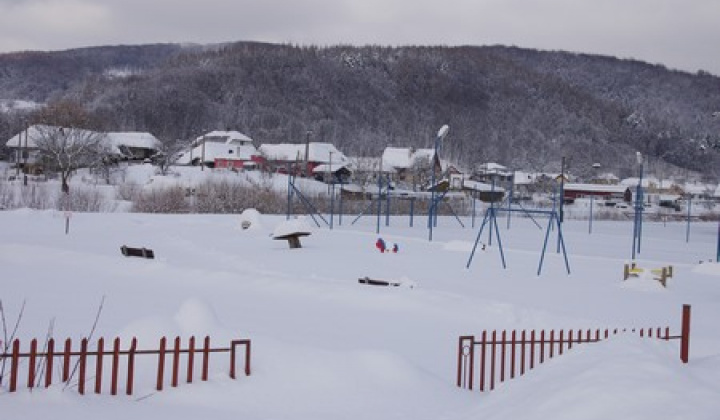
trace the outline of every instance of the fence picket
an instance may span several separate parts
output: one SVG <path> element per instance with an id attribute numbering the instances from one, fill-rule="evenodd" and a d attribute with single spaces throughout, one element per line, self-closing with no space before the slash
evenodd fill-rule
<path id="1" fill-rule="evenodd" d="M 53 364 L 54 354 L 54 344 L 55 342 L 53 338 L 50 338 L 48 341 L 46 357 L 45 358 L 45 365 L 46 369 L 45 376 L 45 387 L 47 388 L 51 385 L 52 381 Z"/>
<path id="2" fill-rule="evenodd" d="M 128 352 L 128 368 L 126 390 L 126 395 L 133 395 L 134 366 L 134 362 L 136 350 L 137 342 L 137 338 L 133 337 L 130 348 Z"/>
<path id="3" fill-rule="evenodd" d="M 81 348 L 79 358 L 79 369 L 78 388 L 78 392 L 83 396 L 85 392 L 86 364 L 87 352 L 88 341 L 86 337 L 81 340 Z"/>
<path id="4" fill-rule="evenodd" d="M 501 336 L 501 354 L 500 377 L 500 381 L 501 383 L 505 381 L 505 373 L 506 345 L 506 330 L 503 330 Z"/>
<path id="5" fill-rule="evenodd" d="M 28 365 L 28 380 L 27 384 L 28 388 L 34 388 L 35 382 L 36 356 L 37 358 L 37 339 L 32 339 L 30 346 L 30 352 Z"/>
<path id="6" fill-rule="evenodd" d="M 515 371 L 516 363 L 515 365 L 516 349 L 516 332 L 514 329 L 511 333 L 511 362 L 510 377 L 512 380 L 515 376 Z"/>
<path id="7" fill-rule="evenodd" d="M 181 341 L 179 336 L 175 336 L 173 354 L 172 372 L 171 387 L 178 387 L 179 368 L 180 350 Z"/>
<path id="8" fill-rule="evenodd" d="M 187 383 L 192 383 L 193 377 L 194 362 L 195 342 L 195 337 L 191 336 L 189 340 L 188 354 L 187 373 Z M 234 376 L 234 371 L 233 374 Z"/>
<path id="9" fill-rule="evenodd" d="M 112 361 L 111 376 L 111 395 L 117 395 L 118 381 L 119 360 L 120 354 L 120 337 L 115 337 L 113 345 Z"/>
<path id="10" fill-rule="evenodd" d="M 156 389 L 161 392 L 163 388 L 164 376 L 164 371 L 165 359 L 166 345 L 167 341 L 166 337 L 162 337 L 160 341 L 159 348 L 157 379 Z"/>
<path id="11" fill-rule="evenodd" d="M 67 338 L 65 342 L 63 358 L 63 362 L 62 381 L 66 383 L 69 379 L 70 371 L 71 346 L 71 339 Z"/>
<path id="12" fill-rule="evenodd" d="M 102 380 L 103 366 L 102 362 L 104 353 L 104 338 L 98 338 L 97 347 L 96 363 L 95 390 L 95 394 L 100 394 L 102 386 Z"/>

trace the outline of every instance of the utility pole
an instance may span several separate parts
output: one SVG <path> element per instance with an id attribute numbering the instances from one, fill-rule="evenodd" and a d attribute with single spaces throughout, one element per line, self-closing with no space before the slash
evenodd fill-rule
<path id="1" fill-rule="evenodd" d="M 24 145 L 23 162 L 23 185 L 27 187 L 28 179 L 27 171 L 28 149 L 28 130 L 26 126 L 25 129 L 25 141 Z M 22 133 L 21 131 L 21 135 L 22 137 Z"/>
<path id="2" fill-rule="evenodd" d="M 312 132 L 312 130 L 307 130 L 306 134 L 305 149 L 304 162 L 305 160 L 305 167 L 304 169 L 305 177 L 309 177 L 309 149 L 310 135 Z"/>

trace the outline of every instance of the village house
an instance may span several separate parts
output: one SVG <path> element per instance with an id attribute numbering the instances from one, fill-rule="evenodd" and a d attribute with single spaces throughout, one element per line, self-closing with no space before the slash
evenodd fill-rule
<path id="1" fill-rule="evenodd" d="M 148 132 L 111 132 L 109 133 L 95 133 L 104 137 L 103 141 L 108 149 L 108 157 L 110 161 L 143 161 L 156 153 L 160 145 L 160 141 Z M 36 142 L 50 131 L 55 130 L 63 130 L 62 127 L 43 125 L 32 125 L 14 136 L 6 142 L 6 146 L 12 149 L 11 160 L 17 167 L 22 169 L 24 173 L 33 174 L 41 174 L 43 170 L 40 160 L 40 153 Z M 89 130 L 82 132 L 94 133 Z"/>
<path id="2" fill-rule="evenodd" d="M 196 138 L 187 150 L 182 152 L 175 163 L 182 165 L 202 165 L 211 168 L 239 170 L 253 168 L 260 164 L 261 160 L 259 150 L 255 147 L 251 138 L 237 131 L 213 131 Z"/>
<path id="3" fill-rule="evenodd" d="M 310 142 L 306 144 L 264 144 L 259 147 L 260 157 L 258 161 L 265 171 L 312 177 L 325 182 L 346 182 L 351 174 L 349 159 L 332 144 L 321 142 Z"/>
<path id="4" fill-rule="evenodd" d="M 621 202 L 632 202 L 633 198 L 633 193 L 629 187 L 621 185 L 593 184 L 571 183 L 567 183 L 563 185 L 563 196 L 564 202 L 570 204 L 575 202 L 579 198 L 593 198 L 603 200 L 608 205 L 614 205 Z"/>
<path id="5" fill-rule="evenodd" d="M 441 164 L 435 153 L 434 149 L 422 149 L 391 147 L 386 147 L 383 152 L 381 159 L 381 171 L 390 174 L 392 180 L 396 182 L 423 185 L 429 183 L 431 171 L 434 169 L 437 175 L 442 171 Z"/>

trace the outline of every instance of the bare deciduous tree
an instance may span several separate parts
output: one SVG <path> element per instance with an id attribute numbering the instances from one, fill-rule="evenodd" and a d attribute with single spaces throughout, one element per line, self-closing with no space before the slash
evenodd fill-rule
<path id="1" fill-rule="evenodd" d="M 105 143 L 106 134 L 83 129 L 71 127 L 38 126 L 37 135 L 34 141 L 40 155 L 45 170 L 58 173 L 61 180 L 61 190 L 66 194 L 70 193 L 69 180 L 78 168 L 91 167 L 102 161 L 110 153 L 109 146 Z"/>

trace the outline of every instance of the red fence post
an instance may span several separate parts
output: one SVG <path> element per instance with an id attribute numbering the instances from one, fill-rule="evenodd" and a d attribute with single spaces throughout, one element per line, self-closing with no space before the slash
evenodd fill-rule
<path id="1" fill-rule="evenodd" d="M 536 343 L 535 338 L 535 330 L 532 330 L 530 336 L 530 359 L 529 368 L 531 371 L 534 367 L 534 363 L 535 343 Z"/>
<path id="2" fill-rule="evenodd" d="M 544 363 L 545 345 L 545 330 L 541 330 L 540 335 L 540 349 L 539 364 L 540 364 Z"/>
<path id="3" fill-rule="evenodd" d="M 48 346 L 45 361 L 46 366 L 45 373 L 45 387 L 47 388 L 51 385 L 52 381 L 53 364 L 54 352 L 54 339 L 50 338 L 48 341 Z"/>
<path id="4" fill-rule="evenodd" d="M 95 390 L 95 394 L 100 394 L 102 385 L 102 378 L 103 366 L 102 361 L 104 353 L 104 338 L 98 338 L 97 347 L 96 365 Z"/>
<path id="5" fill-rule="evenodd" d="M 680 357 L 683 363 L 688 363 L 689 359 L 689 346 L 690 332 L 691 310 L 691 306 L 686 304 L 683 307 L 682 320 L 681 343 L 681 353 Z"/>
<path id="6" fill-rule="evenodd" d="M 550 333 L 550 340 L 549 357 L 552 358 L 554 357 L 554 351 L 555 341 L 554 334 L 554 330 L 551 330 Z"/>
<path id="7" fill-rule="evenodd" d="M 116 337 L 114 340 L 113 349 L 112 359 L 111 382 L 111 395 L 117 395 L 118 381 L 119 358 L 120 346 L 120 338 Z"/>
<path id="8" fill-rule="evenodd" d="M 520 375 L 523 375 L 525 372 L 525 358 L 526 360 L 525 354 L 526 332 L 525 330 L 522 330 L 521 337 L 521 354 L 520 361 L 521 359 L 520 371 Z"/>
<path id="9" fill-rule="evenodd" d="M 569 334 L 568 339 L 568 350 L 572 349 L 573 341 L 573 331 L 571 328 L 568 333 Z"/>
<path id="10" fill-rule="evenodd" d="M 474 374 L 474 368 L 475 340 L 475 336 L 470 336 L 469 357 L 469 390 L 473 390 Z M 248 361 L 249 364 L 249 358 Z"/>
<path id="11" fill-rule="evenodd" d="M 172 376 L 171 387 L 178 387 L 179 362 L 180 354 L 180 346 L 181 344 L 179 335 L 175 337 L 174 344 L 173 355 Z"/>
<path id="12" fill-rule="evenodd" d="M 71 346 L 71 339 L 67 338 L 65 342 L 63 358 L 63 366 L 62 381 L 66 383 L 69 379 L 70 371 Z"/>
<path id="13" fill-rule="evenodd" d="M 490 390 L 494 389 L 495 382 L 496 358 L 496 345 L 497 339 L 496 330 L 492 330 L 491 359 L 490 383 Z"/>
<path id="14" fill-rule="evenodd" d="M 516 344 L 516 330 L 511 331 L 511 362 L 510 377 L 512 380 L 515 376 L 515 372 Z"/>
<path id="15" fill-rule="evenodd" d="M 202 377 L 202 381 L 208 381 L 209 359 L 210 341 L 210 337 L 206 336 L 204 340 L 203 353 L 203 358 Z"/>
<path id="16" fill-rule="evenodd" d="M 195 341 L 195 337 L 191 336 L 189 340 L 188 356 L 187 377 L 187 383 L 192 383 L 193 376 L 194 362 Z"/>
<path id="17" fill-rule="evenodd" d="M 37 353 L 37 339 L 31 339 L 30 349 L 28 367 L 28 382 L 27 384 L 28 388 L 34 388 L 35 376 L 36 361 Z"/>
<path id="18" fill-rule="evenodd" d="M 87 349 L 88 341 L 86 337 L 81 340 L 81 346 L 79 358 L 79 370 L 78 387 L 78 391 L 82 396 L 85 392 L 86 365 Z"/>
<path id="19" fill-rule="evenodd" d="M 18 369 L 19 363 L 19 353 L 20 343 L 19 339 L 15 339 L 13 343 L 13 347 L 11 359 L 10 379 L 9 392 L 15 392 L 17 389 Z"/>
<path id="20" fill-rule="evenodd" d="M 160 347 L 158 353 L 159 355 L 158 360 L 158 364 L 157 381 L 156 388 L 158 391 L 162 391 L 163 387 L 164 367 L 165 361 L 166 337 L 162 337 L 160 341 Z"/>
<path id="21" fill-rule="evenodd" d="M 482 334 L 481 343 L 481 350 L 480 373 L 480 391 L 483 392 L 485 384 L 485 371 L 486 349 L 487 333 L 485 329 Z"/>
<path id="22" fill-rule="evenodd" d="M 458 340 L 457 364 L 457 371 L 456 382 L 458 387 L 462 387 L 464 375 L 463 374 L 464 372 L 463 367 L 465 366 L 464 359 L 464 345 L 465 337 L 461 335 Z"/>
<path id="23" fill-rule="evenodd" d="M 559 350 L 558 355 L 562 355 L 563 354 L 564 336 L 564 330 L 561 329 L 559 332 Z"/>
<path id="24" fill-rule="evenodd" d="M 504 382 L 505 378 L 505 370 L 506 348 L 506 330 L 503 330 L 501 336 L 501 353 L 500 376 L 500 382 Z"/>
<path id="25" fill-rule="evenodd" d="M 134 367 L 134 362 L 137 343 L 137 339 L 134 337 L 132 340 L 131 346 L 128 352 L 128 368 L 126 390 L 126 395 L 132 395 L 133 391 Z"/>

